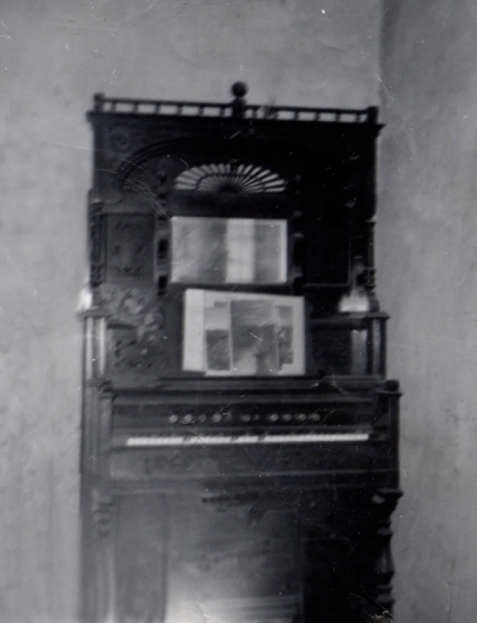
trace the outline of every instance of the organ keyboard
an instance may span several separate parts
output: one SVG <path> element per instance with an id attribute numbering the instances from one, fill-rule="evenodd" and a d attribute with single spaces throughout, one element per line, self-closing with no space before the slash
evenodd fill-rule
<path id="1" fill-rule="evenodd" d="M 300 433 L 281 435 L 276 433 L 272 434 L 253 435 L 249 434 L 227 435 L 219 434 L 215 435 L 179 436 L 159 436 L 147 435 L 129 437 L 124 441 L 113 440 L 113 446 L 120 447 L 153 447 L 170 446 L 213 445 L 245 445 L 264 444 L 319 443 L 342 442 L 359 442 L 368 441 L 370 437 L 370 432 L 354 432 L 348 433 L 336 432 L 334 433 Z"/>

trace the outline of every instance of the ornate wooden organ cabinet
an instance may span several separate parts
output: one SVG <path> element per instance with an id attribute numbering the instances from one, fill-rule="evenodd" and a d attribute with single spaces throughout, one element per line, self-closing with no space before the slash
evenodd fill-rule
<path id="1" fill-rule="evenodd" d="M 390 517 L 398 499 L 398 382 L 385 379 L 385 313 L 380 311 L 374 291 L 373 230 L 375 207 L 375 145 L 378 132 L 377 109 L 343 110 L 247 105 L 245 84 L 235 83 L 232 104 L 110 99 L 98 94 L 89 117 L 94 130 L 94 179 L 89 205 L 92 302 L 84 312 L 85 339 L 82 474 L 83 551 L 83 620 L 93 622 L 358 623 L 392 608 L 391 586 Z"/>

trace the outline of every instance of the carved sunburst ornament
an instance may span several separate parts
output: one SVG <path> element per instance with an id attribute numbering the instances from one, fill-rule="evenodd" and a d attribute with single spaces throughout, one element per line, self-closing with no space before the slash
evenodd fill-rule
<path id="1" fill-rule="evenodd" d="M 176 179 L 174 185 L 177 190 L 216 192 L 227 192 L 244 194 L 251 193 L 279 193 L 284 191 L 286 187 L 285 181 L 277 174 L 263 167 L 252 164 L 220 163 L 216 164 L 205 164 L 194 167 L 182 172 Z"/>

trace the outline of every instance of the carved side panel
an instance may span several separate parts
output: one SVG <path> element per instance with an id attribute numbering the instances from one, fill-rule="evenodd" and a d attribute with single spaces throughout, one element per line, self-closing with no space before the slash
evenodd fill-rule
<path id="1" fill-rule="evenodd" d="M 164 373 L 168 369 L 164 323 L 164 317 L 161 302 L 153 287 L 129 287 L 125 285 L 107 283 L 101 286 L 100 293 L 101 308 L 109 315 L 108 330 L 108 358 L 107 373 L 116 383 L 135 384 L 146 384 Z"/>
<path id="2" fill-rule="evenodd" d="M 106 281 L 117 282 L 131 279 L 138 280 L 151 281 L 153 276 L 153 217 L 149 214 L 108 214 L 107 219 L 106 244 Z"/>

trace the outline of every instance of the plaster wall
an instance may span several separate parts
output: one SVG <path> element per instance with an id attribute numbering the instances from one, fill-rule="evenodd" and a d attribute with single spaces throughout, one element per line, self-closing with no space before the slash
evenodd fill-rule
<path id="1" fill-rule="evenodd" d="M 405 494 L 397 510 L 394 549 L 397 566 L 396 591 L 398 598 L 396 618 L 399 623 L 466 623 L 474 620 L 477 607 L 475 540 L 477 529 L 477 419 L 475 415 L 477 392 L 475 373 L 477 361 L 477 212 L 475 208 L 477 153 L 477 3 L 464 0 L 387 0 L 384 5 L 383 54 L 382 74 L 385 129 L 381 144 L 378 236 L 378 286 L 383 307 L 393 312 L 389 328 L 389 375 L 400 379 L 403 387 L 401 452 L 402 484 Z"/>
<path id="2" fill-rule="evenodd" d="M 378 104 L 380 0 L 214 0 L 41 0 L 3 0 L 0 9 L 0 187 L 2 196 L 0 238 L 0 480 L 0 622 L 73 621 L 77 605 L 79 534 L 79 477 L 81 350 L 81 332 L 75 309 L 87 268 L 86 245 L 86 195 L 91 179 L 91 133 L 84 116 L 95 91 L 117 96 L 228 101 L 230 83 L 241 78 L 250 84 L 250 102 L 317 106 L 362 107 Z"/>

